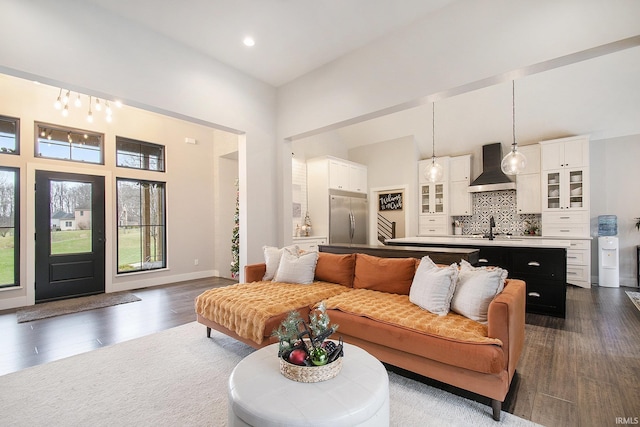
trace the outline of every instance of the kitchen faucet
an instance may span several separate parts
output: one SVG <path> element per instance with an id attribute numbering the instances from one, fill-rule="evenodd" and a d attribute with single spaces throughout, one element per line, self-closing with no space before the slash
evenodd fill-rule
<path id="1" fill-rule="evenodd" d="M 493 216 L 490 217 L 489 228 L 490 228 L 489 233 L 489 240 L 494 240 L 493 229 L 496 225 L 495 226 L 495 221 Z"/>

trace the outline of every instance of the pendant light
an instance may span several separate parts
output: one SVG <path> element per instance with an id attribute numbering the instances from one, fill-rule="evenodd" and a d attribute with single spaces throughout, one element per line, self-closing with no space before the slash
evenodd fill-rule
<path id="1" fill-rule="evenodd" d="M 431 164 L 427 167 L 424 173 L 424 178 L 431 182 L 437 182 L 442 180 L 443 176 L 443 169 L 440 164 L 436 163 L 435 150 L 435 103 L 432 103 L 432 160 Z"/>
<path id="2" fill-rule="evenodd" d="M 507 175 L 517 175 L 525 169 L 527 162 L 526 157 L 521 153 L 517 151 L 517 147 L 515 125 L 515 79 L 512 82 L 512 112 L 513 134 L 513 141 L 511 150 L 503 159 L 501 163 L 501 170 Z"/>

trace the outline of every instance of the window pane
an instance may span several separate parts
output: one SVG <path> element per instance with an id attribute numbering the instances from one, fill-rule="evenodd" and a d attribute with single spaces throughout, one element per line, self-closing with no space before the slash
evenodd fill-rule
<path id="1" fill-rule="evenodd" d="M 116 148 L 117 166 L 156 171 L 164 171 L 164 146 L 130 139 L 122 137 L 116 137 Z"/>
<path id="2" fill-rule="evenodd" d="M 92 198 L 91 191 L 91 184 L 72 181 L 51 181 L 50 192 L 51 205 L 50 209 L 51 219 L 51 243 L 50 254 L 55 255 L 92 252 L 92 244 L 91 203 Z"/>
<path id="3" fill-rule="evenodd" d="M 0 116 L 0 153 L 15 154 L 19 154 L 19 119 L 2 116 Z"/>
<path id="4" fill-rule="evenodd" d="M 19 283 L 18 279 L 19 265 L 19 239 L 18 232 L 19 228 L 17 223 L 19 216 L 17 199 L 18 191 L 18 170 L 9 168 L 0 168 L 0 287 L 4 287 L 17 286 Z"/>
<path id="5" fill-rule="evenodd" d="M 103 138 L 102 134 L 93 133 L 85 131 L 66 128 L 54 127 L 50 125 L 42 124 L 37 124 L 36 128 L 37 132 L 35 148 L 35 156 L 56 159 L 99 164 L 103 164 Z"/>
<path id="6" fill-rule="evenodd" d="M 165 212 L 165 200 L 164 183 L 118 179 L 117 184 L 118 226 L 118 273 L 162 268 L 166 267 L 165 252 L 166 243 Z"/>

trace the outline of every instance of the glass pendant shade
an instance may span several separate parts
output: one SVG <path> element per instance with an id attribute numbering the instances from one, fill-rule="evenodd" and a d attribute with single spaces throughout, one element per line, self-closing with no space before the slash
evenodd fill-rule
<path id="1" fill-rule="evenodd" d="M 503 159 L 501 163 L 501 168 L 503 172 L 507 175 L 517 175 L 522 172 L 525 168 L 527 163 L 526 158 L 523 154 L 517 151 L 517 146 L 514 144 L 512 149 Z"/>
<path id="2" fill-rule="evenodd" d="M 437 182 L 442 181 L 443 175 L 443 170 L 442 166 L 435 161 L 435 157 L 433 157 L 430 165 L 426 169 L 424 173 L 425 178 L 430 182 Z"/>

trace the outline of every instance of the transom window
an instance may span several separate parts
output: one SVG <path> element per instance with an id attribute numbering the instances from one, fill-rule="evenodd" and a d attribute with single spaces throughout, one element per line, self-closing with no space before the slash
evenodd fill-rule
<path id="1" fill-rule="evenodd" d="M 10 117 L 0 116 L 0 153 L 7 154 L 19 154 L 19 119 Z"/>
<path id="2" fill-rule="evenodd" d="M 100 164 L 104 164 L 103 141 L 103 135 L 98 133 L 76 129 L 62 127 L 41 123 L 36 123 L 36 132 L 35 153 L 36 157 L 40 157 L 78 162 Z"/>
<path id="3" fill-rule="evenodd" d="M 146 170 L 164 172 L 165 168 L 164 163 L 164 146 L 156 144 L 140 141 L 118 136 L 116 136 L 116 142 L 117 166 Z"/>

